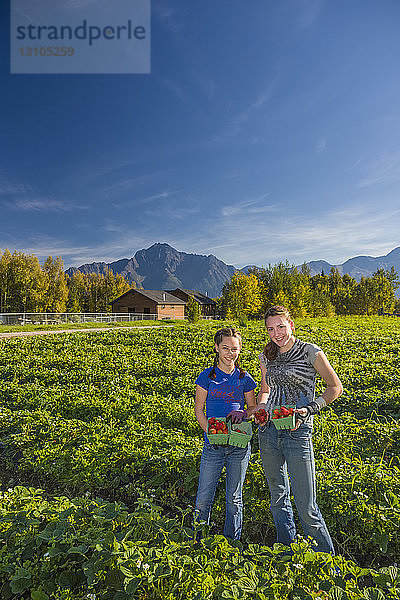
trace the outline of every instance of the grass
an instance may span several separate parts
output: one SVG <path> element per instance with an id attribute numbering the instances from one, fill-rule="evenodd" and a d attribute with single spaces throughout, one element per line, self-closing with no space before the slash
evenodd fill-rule
<path id="1" fill-rule="evenodd" d="M 87 329 L 99 328 L 100 329 L 113 329 L 117 327 L 129 327 L 158 326 L 163 326 L 171 324 L 179 324 L 179 320 L 170 320 L 166 321 L 158 320 L 137 320 L 139 321 L 103 323 L 99 322 L 75 323 L 64 323 L 48 325 L 14 325 L 10 326 L 6 325 L 0 325 L 0 333 L 22 332 L 26 332 L 44 330 L 53 331 L 64 330 Z"/>

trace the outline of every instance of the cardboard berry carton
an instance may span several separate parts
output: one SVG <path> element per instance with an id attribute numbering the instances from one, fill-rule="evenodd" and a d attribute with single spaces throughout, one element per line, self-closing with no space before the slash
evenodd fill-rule
<path id="1" fill-rule="evenodd" d="M 280 407 L 274 409 L 272 415 L 271 420 L 274 425 L 277 429 L 294 429 L 296 425 L 296 417 L 294 411 L 296 407 L 295 405 L 283 405 Z"/>
<path id="2" fill-rule="evenodd" d="M 229 438 L 229 428 L 225 417 L 210 417 L 208 420 L 207 436 L 211 444 L 228 444 Z"/>
<path id="3" fill-rule="evenodd" d="M 253 432 L 251 423 L 246 421 L 242 421 L 241 423 L 231 423 L 230 428 L 229 445 L 245 448 L 252 437 Z"/>

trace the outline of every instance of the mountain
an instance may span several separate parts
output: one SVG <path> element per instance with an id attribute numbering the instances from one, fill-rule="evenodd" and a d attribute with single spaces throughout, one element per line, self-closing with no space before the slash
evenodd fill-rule
<path id="1" fill-rule="evenodd" d="M 149 289 L 173 289 L 179 287 L 185 289 L 195 289 L 212 297 L 219 296 L 225 282 L 229 280 L 237 269 L 233 266 L 226 264 L 212 255 L 207 256 L 180 252 L 165 243 L 156 243 L 150 247 L 137 251 L 133 257 L 129 259 L 124 258 L 111 263 L 98 262 L 70 268 L 65 272 L 70 276 L 75 272 L 79 271 L 85 274 L 94 273 L 104 274 L 109 269 L 124 276 L 131 283 L 135 283 L 138 288 Z"/>
<path id="2" fill-rule="evenodd" d="M 138 288 L 149 289 L 173 289 L 177 287 L 185 289 L 195 289 L 212 297 L 220 296 L 224 282 L 229 281 L 234 272 L 238 269 L 231 265 L 226 264 L 212 255 L 198 255 L 178 251 L 166 243 L 155 243 L 151 247 L 137 251 L 133 257 L 129 259 L 125 258 L 111 263 L 97 262 L 69 268 L 66 272 L 70 276 L 75 272 L 79 271 L 85 274 L 94 273 L 104 274 L 109 269 L 124 276 L 131 283 L 135 283 Z M 347 273 L 359 281 L 362 276 L 369 277 L 379 268 L 389 269 L 393 266 L 400 276 L 400 246 L 382 257 L 359 256 L 349 259 L 342 264 L 333 265 L 323 260 L 310 261 L 306 263 L 309 267 L 312 275 L 323 272 L 328 275 L 330 270 L 334 266 L 342 274 Z M 246 273 L 254 265 L 249 265 L 240 270 Z"/>
<path id="3" fill-rule="evenodd" d="M 400 276 L 400 247 L 397 247 L 386 255 L 378 257 L 364 256 L 359 256 L 349 259 L 342 264 L 334 265 L 322 260 L 306 262 L 311 271 L 311 275 L 323 272 L 328 275 L 330 270 L 333 267 L 337 268 L 340 274 L 346 273 L 353 277 L 358 281 L 363 277 L 370 277 L 377 269 L 382 268 L 390 270 L 392 265 Z"/>

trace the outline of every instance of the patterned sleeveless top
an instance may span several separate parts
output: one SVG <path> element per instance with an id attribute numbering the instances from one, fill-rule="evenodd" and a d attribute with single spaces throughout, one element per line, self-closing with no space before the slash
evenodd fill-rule
<path id="1" fill-rule="evenodd" d="M 263 352 L 259 355 L 261 364 L 266 368 L 266 382 L 270 389 L 270 394 L 266 406 L 266 410 L 271 413 L 273 409 L 284 404 L 296 404 L 296 408 L 301 408 L 315 399 L 315 393 L 316 371 L 314 365 L 317 353 L 322 349 L 313 344 L 300 341 L 296 339 L 291 349 L 287 352 L 280 354 L 274 360 L 268 361 Z M 306 422 L 312 424 L 312 417 Z"/>

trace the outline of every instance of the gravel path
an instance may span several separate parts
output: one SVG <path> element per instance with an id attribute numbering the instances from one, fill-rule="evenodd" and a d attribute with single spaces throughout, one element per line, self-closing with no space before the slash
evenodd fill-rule
<path id="1" fill-rule="evenodd" d="M 148 326 L 132 327 L 128 327 L 120 326 L 122 327 L 104 328 L 83 328 L 79 329 L 41 330 L 32 331 L 10 332 L 0 333 L 0 339 L 6 339 L 18 337 L 28 337 L 38 335 L 43 335 L 65 333 L 91 332 L 112 331 L 119 329 L 123 329 L 131 331 L 135 331 L 145 329 L 164 328 L 169 327 L 173 327 L 173 325 L 166 325 L 154 326 Z"/>

